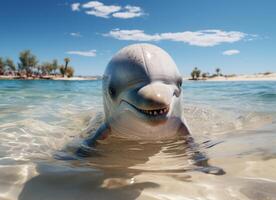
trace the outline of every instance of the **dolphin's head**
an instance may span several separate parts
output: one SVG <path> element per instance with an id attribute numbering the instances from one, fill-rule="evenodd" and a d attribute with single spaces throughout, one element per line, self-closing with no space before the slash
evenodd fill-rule
<path id="1" fill-rule="evenodd" d="M 138 124 L 151 127 L 164 123 L 169 119 L 173 117 L 181 117 L 182 110 L 181 101 L 181 92 L 182 78 L 178 70 L 176 65 L 170 56 L 163 50 L 156 46 L 148 44 L 135 44 L 126 47 L 119 51 L 111 60 L 108 65 L 104 74 L 103 81 L 104 105 L 106 117 L 117 121 L 121 119 L 130 124 Z"/>

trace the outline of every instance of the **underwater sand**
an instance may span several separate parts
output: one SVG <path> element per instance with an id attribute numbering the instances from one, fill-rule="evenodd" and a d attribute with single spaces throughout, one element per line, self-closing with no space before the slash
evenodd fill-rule
<path id="1" fill-rule="evenodd" d="M 248 200 L 276 200 L 276 82 L 184 82 L 183 87 L 185 107 L 183 111 L 196 144 L 193 148 L 186 144 L 185 138 L 176 140 L 158 141 L 128 141 L 111 137 L 101 142 L 97 147 L 93 156 L 86 158 L 77 157 L 74 153 L 82 140 L 86 135 L 85 130 L 89 124 L 96 129 L 103 120 L 103 111 L 101 89 L 101 81 L 32 81 L 9 80 L 0 82 L 0 200 L 18 199 L 23 200 L 56 200 L 127 199 L 139 199 L 186 200 L 190 199 L 205 200 L 225 199 Z"/>

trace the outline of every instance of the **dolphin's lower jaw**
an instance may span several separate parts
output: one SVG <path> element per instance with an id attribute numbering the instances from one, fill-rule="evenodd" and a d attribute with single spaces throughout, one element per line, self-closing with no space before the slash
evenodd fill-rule
<path id="1" fill-rule="evenodd" d="M 169 105 L 165 107 L 158 109 L 147 109 L 147 110 L 139 108 L 133 104 L 127 101 L 123 100 L 121 101 L 126 104 L 132 108 L 133 108 L 132 110 L 141 116 L 147 119 L 147 120 L 160 121 L 158 120 L 162 121 L 166 120 L 168 118 L 168 114 L 170 110 L 170 106 Z"/>

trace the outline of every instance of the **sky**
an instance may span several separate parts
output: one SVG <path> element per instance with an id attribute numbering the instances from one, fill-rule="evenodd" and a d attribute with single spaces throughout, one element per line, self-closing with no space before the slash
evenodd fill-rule
<path id="1" fill-rule="evenodd" d="M 108 62 L 117 51 L 127 45 L 137 43 L 151 43 L 159 46 L 168 52 L 175 61 L 180 71 L 184 76 L 188 76 L 194 67 L 198 67 L 203 72 L 215 73 L 215 68 L 220 68 L 224 74 L 251 74 L 261 72 L 276 71 L 276 14 L 275 10 L 276 4 L 275 0 L 155 0 L 101 0 L 97 1 L 81 0 L 1 0 L 0 9 L 0 57 L 10 57 L 17 63 L 19 52 L 29 48 L 38 58 L 41 63 L 55 59 L 62 63 L 65 57 L 71 57 L 70 65 L 75 68 L 76 75 L 102 75 Z"/>

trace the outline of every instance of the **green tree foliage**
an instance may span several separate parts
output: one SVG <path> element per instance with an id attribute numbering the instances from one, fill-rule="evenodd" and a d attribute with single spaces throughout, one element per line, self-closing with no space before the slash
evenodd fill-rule
<path id="1" fill-rule="evenodd" d="M 69 67 L 70 58 L 66 58 L 64 59 L 65 65 L 59 65 L 57 59 L 55 59 L 50 62 L 45 62 L 41 64 L 38 64 L 38 60 L 34 54 L 32 54 L 30 50 L 25 50 L 19 53 L 19 61 L 17 66 L 17 68 L 12 59 L 8 58 L 4 60 L 1 56 L 0 59 L 0 75 L 4 75 L 8 71 L 10 75 L 11 73 L 9 72 L 16 72 L 21 76 L 26 75 L 28 76 L 39 77 L 43 78 L 43 76 L 48 75 L 54 75 L 56 76 L 58 72 L 57 71 L 59 70 L 61 75 L 64 77 L 64 76 L 71 77 L 74 75 L 74 68 L 70 66 Z"/>
<path id="2" fill-rule="evenodd" d="M 44 62 L 46 63 L 43 63 L 41 69 L 43 74 L 45 74 L 50 75 L 52 72 L 53 71 L 53 67 L 52 63 L 48 62 Z"/>
<path id="3" fill-rule="evenodd" d="M 7 58 L 5 62 L 5 64 L 9 69 L 11 71 L 16 71 L 16 67 L 12 59 L 8 58 Z"/>
<path id="4" fill-rule="evenodd" d="M 74 69 L 72 67 L 68 66 L 67 69 L 66 73 L 68 77 L 73 77 L 74 73 Z"/>
<path id="5" fill-rule="evenodd" d="M 59 71 L 60 69 L 60 72 L 63 76 L 64 78 L 65 75 L 69 77 L 73 77 L 74 73 L 74 68 L 69 66 L 68 65 L 66 70 L 65 66 L 61 65 L 63 66 L 60 66 Z"/>
<path id="6" fill-rule="evenodd" d="M 65 65 L 64 70 L 65 74 L 64 72 L 63 76 L 66 75 L 66 70 L 67 72 L 68 65 L 70 61 L 70 58 L 66 58 L 64 59 Z"/>
<path id="7" fill-rule="evenodd" d="M 32 72 L 33 70 L 36 66 L 38 62 L 38 61 L 35 55 L 32 54 L 30 50 L 26 50 L 21 52 L 20 53 L 19 57 L 20 63 L 18 63 L 18 67 L 20 71 L 25 70 L 27 74 L 27 76 L 32 75 Z"/>
<path id="8" fill-rule="evenodd" d="M 54 59 L 52 63 L 52 69 L 55 75 L 56 75 L 56 70 L 59 68 L 57 59 Z"/>
<path id="9" fill-rule="evenodd" d="M 207 73 L 202 73 L 202 77 L 205 78 L 207 78 L 209 75 L 208 71 Z"/>
<path id="10" fill-rule="evenodd" d="M 64 78 L 65 74 L 65 68 L 62 64 L 59 68 L 60 72 L 60 73 Z"/>
<path id="11" fill-rule="evenodd" d="M 217 76 L 219 76 L 221 71 L 221 69 L 220 68 L 216 68 L 215 70 L 217 74 Z"/>
<path id="12" fill-rule="evenodd" d="M 2 57 L 0 57 L 0 75 L 3 75 L 5 70 L 5 65 L 4 61 Z"/>
<path id="13" fill-rule="evenodd" d="M 200 77 L 201 73 L 201 72 L 196 66 L 191 73 L 192 80 L 196 80 Z"/>

